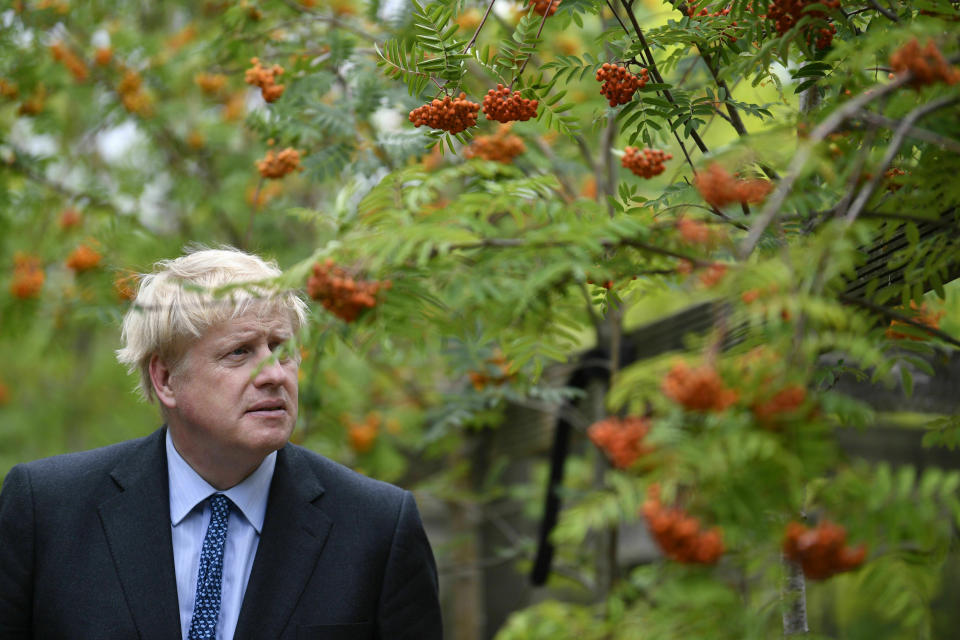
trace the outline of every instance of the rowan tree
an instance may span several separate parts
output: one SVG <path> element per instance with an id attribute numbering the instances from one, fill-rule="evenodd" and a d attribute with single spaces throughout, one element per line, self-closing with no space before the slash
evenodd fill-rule
<path id="1" fill-rule="evenodd" d="M 960 200 L 960 93 L 956 2 L 663 1 L 643 0 L 364 2 L 284 0 L 139 3 L 18 0 L 0 13 L 0 340 L 0 472 L 20 460 L 140 435 L 157 418 L 129 394 L 130 383 L 109 356 L 139 272 L 191 242 L 231 244 L 276 258 L 287 271 L 275 286 L 302 289 L 314 302 L 310 324 L 291 346 L 302 355 L 301 414 L 294 439 L 376 477 L 418 486 L 455 510 L 504 495 L 494 476 L 477 482 L 475 443 L 487 433 L 524 428 L 501 420 L 510 402 L 571 423 L 579 444 L 568 459 L 563 508 L 551 537 L 556 597 L 514 613 L 496 638 L 765 638 L 813 631 L 845 637 L 935 637 L 941 624 L 932 607 L 940 574 L 956 546 L 959 474 L 850 460 L 834 437 L 837 425 L 873 426 L 874 411 L 836 388 L 840 376 L 865 376 L 910 393 L 914 373 L 960 345 L 957 205 Z M 620 358 L 631 329 L 675 310 L 712 302 L 709 329 L 687 335 L 682 349 L 636 362 Z M 618 529 L 647 526 L 663 558 L 634 568 L 614 564 Z M 589 348 L 605 371 L 583 390 L 544 374 Z M 939 416 L 927 424 L 930 445 L 960 445 L 957 416 Z M 523 538 L 510 553 L 529 564 L 535 541 Z M 477 638 L 476 622 L 460 621 L 459 638 Z M 510 488 L 510 492 L 539 497 L 542 485 Z"/>

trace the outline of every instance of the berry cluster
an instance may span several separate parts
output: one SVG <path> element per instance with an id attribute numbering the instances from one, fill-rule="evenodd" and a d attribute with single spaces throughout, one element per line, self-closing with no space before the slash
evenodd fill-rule
<path id="1" fill-rule="evenodd" d="M 15 100 L 19 95 L 19 86 L 14 82 L 10 82 L 0 77 L 0 96 L 13 100 Z"/>
<path id="2" fill-rule="evenodd" d="M 650 421 L 645 417 L 629 416 L 625 418 L 611 417 L 593 424 L 588 429 L 588 436 L 593 443 L 606 454 L 614 466 L 621 469 L 628 468 L 639 458 L 653 450 L 643 442 L 650 429 Z"/>
<path id="3" fill-rule="evenodd" d="M 647 520 L 649 529 L 663 552 L 669 558 L 678 562 L 692 564 L 715 564 L 725 550 L 721 530 L 718 526 L 705 531 L 701 527 L 699 520 L 678 507 L 666 507 L 661 503 L 658 486 L 653 485 L 648 492 L 648 497 L 642 508 L 643 515 Z"/>
<path id="4" fill-rule="evenodd" d="M 541 16 L 551 16 L 554 14 L 561 3 L 561 0 L 552 0 L 552 5 L 550 0 L 530 0 L 529 4 L 532 5 L 534 11 Z M 547 11 L 549 6 L 549 12 Z"/>
<path id="5" fill-rule="evenodd" d="M 409 114 L 409 121 L 417 127 L 426 125 L 434 129 L 443 130 L 456 134 L 476 125 L 480 105 L 466 99 L 466 94 L 461 92 L 458 98 L 452 99 L 447 95 L 441 100 L 436 98 L 431 102 L 413 110 Z"/>
<path id="6" fill-rule="evenodd" d="M 665 395 L 688 410 L 704 412 L 709 411 L 723 411 L 738 400 L 738 393 L 734 390 L 727 388 L 719 375 L 708 363 L 692 369 L 686 362 L 679 361 L 669 371 L 662 384 L 662 389 Z"/>
<path id="7" fill-rule="evenodd" d="M 696 3 L 692 3 L 686 7 L 686 15 L 692 19 L 715 18 L 728 16 L 730 12 L 730 7 L 712 13 L 706 8 L 697 9 Z M 729 33 L 725 33 L 728 29 L 724 28 L 724 34 L 729 42 L 735 42 L 737 38 Z M 728 27 L 737 27 L 737 21 L 730 21 Z"/>
<path id="8" fill-rule="evenodd" d="M 483 111 L 487 118 L 504 123 L 515 121 L 525 121 L 537 115 L 538 100 L 522 98 L 519 91 L 510 92 L 509 88 L 499 83 L 496 89 L 490 89 L 483 100 Z"/>
<path id="9" fill-rule="evenodd" d="M 774 426 L 779 418 L 793 413 L 805 403 L 807 396 L 806 389 L 799 385 L 788 385 L 775 393 L 768 399 L 755 402 L 751 407 L 752 412 L 759 423 L 766 426 Z"/>
<path id="10" fill-rule="evenodd" d="M 130 112 L 139 114 L 144 116 L 149 115 L 152 109 L 152 103 L 150 97 L 142 88 L 142 77 L 135 71 L 131 69 L 126 69 L 117 87 L 117 91 L 125 108 Z"/>
<path id="11" fill-rule="evenodd" d="M 113 49 L 109 46 L 97 48 L 94 53 L 94 61 L 97 66 L 107 66 L 112 61 L 113 55 Z"/>
<path id="12" fill-rule="evenodd" d="M 744 204 L 762 202 L 772 189 L 772 184 L 768 181 L 756 179 L 737 179 L 718 164 L 713 164 L 705 171 L 699 172 L 694 179 L 694 185 L 705 201 L 713 207 L 722 208 L 730 204 L 737 202 Z"/>
<path id="13" fill-rule="evenodd" d="M 59 217 L 58 222 L 59 227 L 64 230 L 70 229 L 79 226 L 82 222 L 82 216 L 74 207 L 68 207 L 62 211 Z"/>
<path id="14" fill-rule="evenodd" d="M 66 261 L 66 266 L 77 273 L 91 270 L 99 266 L 102 257 L 101 254 L 86 244 L 79 245 L 71 252 Z"/>
<path id="15" fill-rule="evenodd" d="M 324 262 L 313 265 L 313 272 L 307 282 L 307 292 L 312 299 L 320 301 L 324 308 L 346 322 L 353 322 L 363 310 L 373 308 L 377 302 L 376 296 L 380 290 L 388 290 L 392 283 L 388 280 L 382 282 L 372 281 L 356 280 L 342 268 L 335 265 L 332 259 L 327 258 Z"/>
<path id="16" fill-rule="evenodd" d="M 285 89 L 285 85 L 275 83 L 276 76 L 282 75 L 285 71 L 282 67 L 276 64 L 269 68 L 263 67 L 257 57 L 251 59 L 253 67 L 245 71 L 245 82 L 260 88 L 263 99 L 267 102 L 273 102 L 281 97 Z"/>
<path id="17" fill-rule="evenodd" d="M 194 81 L 200 87 L 203 92 L 209 95 L 217 95 L 225 89 L 227 82 L 227 78 L 224 74 L 204 73 L 195 74 Z"/>
<path id="18" fill-rule="evenodd" d="M 887 170 L 884 175 L 887 180 L 886 183 L 886 188 L 891 192 L 895 192 L 902 188 L 903 185 L 894 179 L 900 176 L 907 175 L 907 171 L 895 167 Z"/>
<path id="19" fill-rule="evenodd" d="M 45 280 L 45 274 L 38 257 L 18 252 L 14 256 L 14 272 L 10 287 L 11 294 L 20 299 L 28 299 L 38 297 Z"/>
<path id="20" fill-rule="evenodd" d="M 369 412 L 362 422 L 359 422 L 347 419 L 348 433 L 348 441 L 352 449 L 358 453 L 366 453 L 372 449 L 377 437 L 381 423 L 381 419 L 379 414 L 375 412 Z"/>
<path id="21" fill-rule="evenodd" d="M 726 274 L 728 268 L 726 264 L 719 262 L 714 262 L 707 267 L 704 271 L 700 273 L 699 280 L 700 283 L 703 287 L 710 288 L 718 284 Z"/>
<path id="22" fill-rule="evenodd" d="M 911 319 L 918 323 L 933 329 L 938 329 L 940 325 L 940 320 L 945 314 L 945 310 L 935 311 L 928 309 L 926 301 L 919 306 L 911 299 L 910 306 L 912 313 Z M 893 327 L 900 326 L 911 326 L 899 320 L 892 320 L 889 327 L 886 331 L 886 337 L 893 339 L 906 339 L 916 341 L 922 341 L 926 337 L 915 333 L 906 333 L 897 330 Z"/>
<path id="23" fill-rule="evenodd" d="M 476 157 L 490 161 L 495 161 L 507 164 L 512 163 L 513 159 L 525 151 L 525 146 L 521 138 L 515 135 L 509 134 L 510 124 L 500 125 L 496 134 L 488 136 L 477 136 L 464 151 L 464 155 L 467 159 Z"/>
<path id="24" fill-rule="evenodd" d="M 511 363 L 505 357 L 501 352 L 485 361 L 486 371 L 469 371 L 468 376 L 473 386 L 477 391 L 481 391 L 489 385 L 494 385 L 499 386 L 515 379 L 516 374 L 510 372 Z"/>
<path id="25" fill-rule="evenodd" d="M 61 42 L 56 42 L 50 46 L 50 50 L 52 57 L 66 67 L 78 82 L 83 82 L 87 79 L 89 72 L 86 64 L 74 53 Z"/>
<path id="26" fill-rule="evenodd" d="M 692 18 L 707 17 L 717 17 L 729 15 L 731 9 L 727 8 L 712 13 L 706 8 L 697 9 L 697 3 L 692 3 L 686 7 L 685 12 L 687 16 Z"/>
<path id="27" fill-rule="evenodd" d="M 925 47 L 921 48 L 915 37 L 892 54 L 890 60 L 891 68 L 898 73 L 912 72 L 913 76 L 910 82 L 910 86 L 916 88 L 941 82 L 951 85 L 960 81 L 960 70 L 950 67 L 932 40 L 928 41 Z"/>
<path id="28" fill-rule="evenodd" d="M 262 177 L 270 179 L 278 179 L 294 171 L 302 170 L 300 163 L 300 153 L 295 149 L 289 147 L 279 152 L 268 151 L 263 159 L 257 162 L 257 167 L 259 172 Z"/>
<path id="29" fill-rule="evenodd" d="M 798 522 L 792 522 L 787 526 L 784 544 L 784 554 L 793 561 L 801 565 L 804 575 L 808 578 L 818 580 L 826 579 L 838 573 L 852 570 L 861 565 L 866 558 L 866 549 L 864 545 L 853 548 L 846 546 L 846 531 L 842 526 L 823 520 L 815 528 L 811 529 Z"/>
<path id="30" fill-rule="evenodd" d="M 32 94 L 20 104 L 17 111 L 17 115 L 22 115 L 31 116 L 36 115 L 42 112 L 45 106 L 46 94 L 46 90 L 42 84 L 38 84 Z M 13 89 L 16 90 L 15 84 Z"/>
<path id="31" fill-rule="evenodd" d="M 636 90 L 646 85 L 650 75 L 646 68 L 642 68 L 639 76 L 630 73 L 626 67 L 605 62 L 596 73 L 596 80 L 603 83 L 599 92 L 607 98 L 611 107 L 628 103 L 631 99 Z"/>
<path id="32" fill-rule="evenodd" d="M 629 170 L 637 176 L 648 179 L 663 173 L 665 170 L 664 162 L 673 158 L 672 154 L 665 153 L 661 150 L 646 148 L 642 150 L 628 145 L 624 150 L 624 154 L 621 160 L 621 165 Z"/>
<path id="33" fill-rule="evenodd" d="M 686 217 L 681 217 L 676 224 L 679 233 L 682 241 L 686 244 L 691 245 L 711 245 L 715 239 L 715 235 L 705 223 Z"/>
<path id="34" fill-rule="evenodd" d="M 774 21 L 776 30 L 781 36 L 791 29 L 804 17 L 808 17 L 819 23 L 824 23 L 827 19 L 827 13 L 821 10 L 814 10 L 806 11 L 807 6 L 813 4 L 820 4 L 829 9 L 839 10 L 840 6 L 840 0 L 772 0 L 768 9 L 767 18 Z M 821 27 L 811 23 L 805 29 L 804 34 L 808 43 L 812 42 L 817 49 L 824 49 L 831 45 L 836 29 L 831 23 Z"/>

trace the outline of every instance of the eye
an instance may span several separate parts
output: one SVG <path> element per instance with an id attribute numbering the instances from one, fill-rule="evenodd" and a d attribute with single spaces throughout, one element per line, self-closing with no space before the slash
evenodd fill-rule
<path id="1" fill-rule="evenodd" d="M 289 360 L 291 356 L 289 346 L 287 340 L 279 340 L 270 343 L 269 346 L 271 353 L 277 353 L 279 350 L 279 360 L 284 361 Z"/>
<path id="2" fill-rule="evenodd" d="M 237 346 L 227 354 L 227 356 L 234 357 L 240 357 L 245 355 L 250 352 L 247 346 Z"/>

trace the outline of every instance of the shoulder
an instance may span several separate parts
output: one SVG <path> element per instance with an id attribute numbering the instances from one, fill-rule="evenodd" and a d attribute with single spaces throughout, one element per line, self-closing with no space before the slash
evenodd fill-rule
<path id="1" fill-rule="evenodd" d="M 396 512 L 404 502 L 412 498 L 408 491 L 388 483 L 365 476 L 320 454 L 296 445 L 289 444 L 281 451 L 292 467 L 307 467 L 316 479 L 323 493 L 325 502 L 333 501 L 352 505 L 356 510 L 372 509 Z"/>
<path id="2" fill-rule="evenodd" d="M 34 490 L 41 490 L 45 487 L 74 487 L 85 484 L 94 479 L 100 479 L 110 472 L 122 461 L 139 452 L 148 452 L 158 441 L 162 442 L 162 430 L 148 436 L 82 452 L 68 453 L 24 463 L 15 466 L 8 476 L 9 480 L 19 476 L 27 479 Z"/>

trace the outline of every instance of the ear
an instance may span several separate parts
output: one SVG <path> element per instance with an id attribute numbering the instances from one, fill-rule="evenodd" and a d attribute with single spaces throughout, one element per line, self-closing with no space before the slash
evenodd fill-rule
<path id="1" fill-rule="evenodd" d="M 155 354 L 151 358 L 149 365 L 149 373 L 153 389 L 161 405 L 167 408 L 174 408 L 176 405 L 176 397 L 173 389 L 171 385 L 172 369 L 159 355 Z"/>

